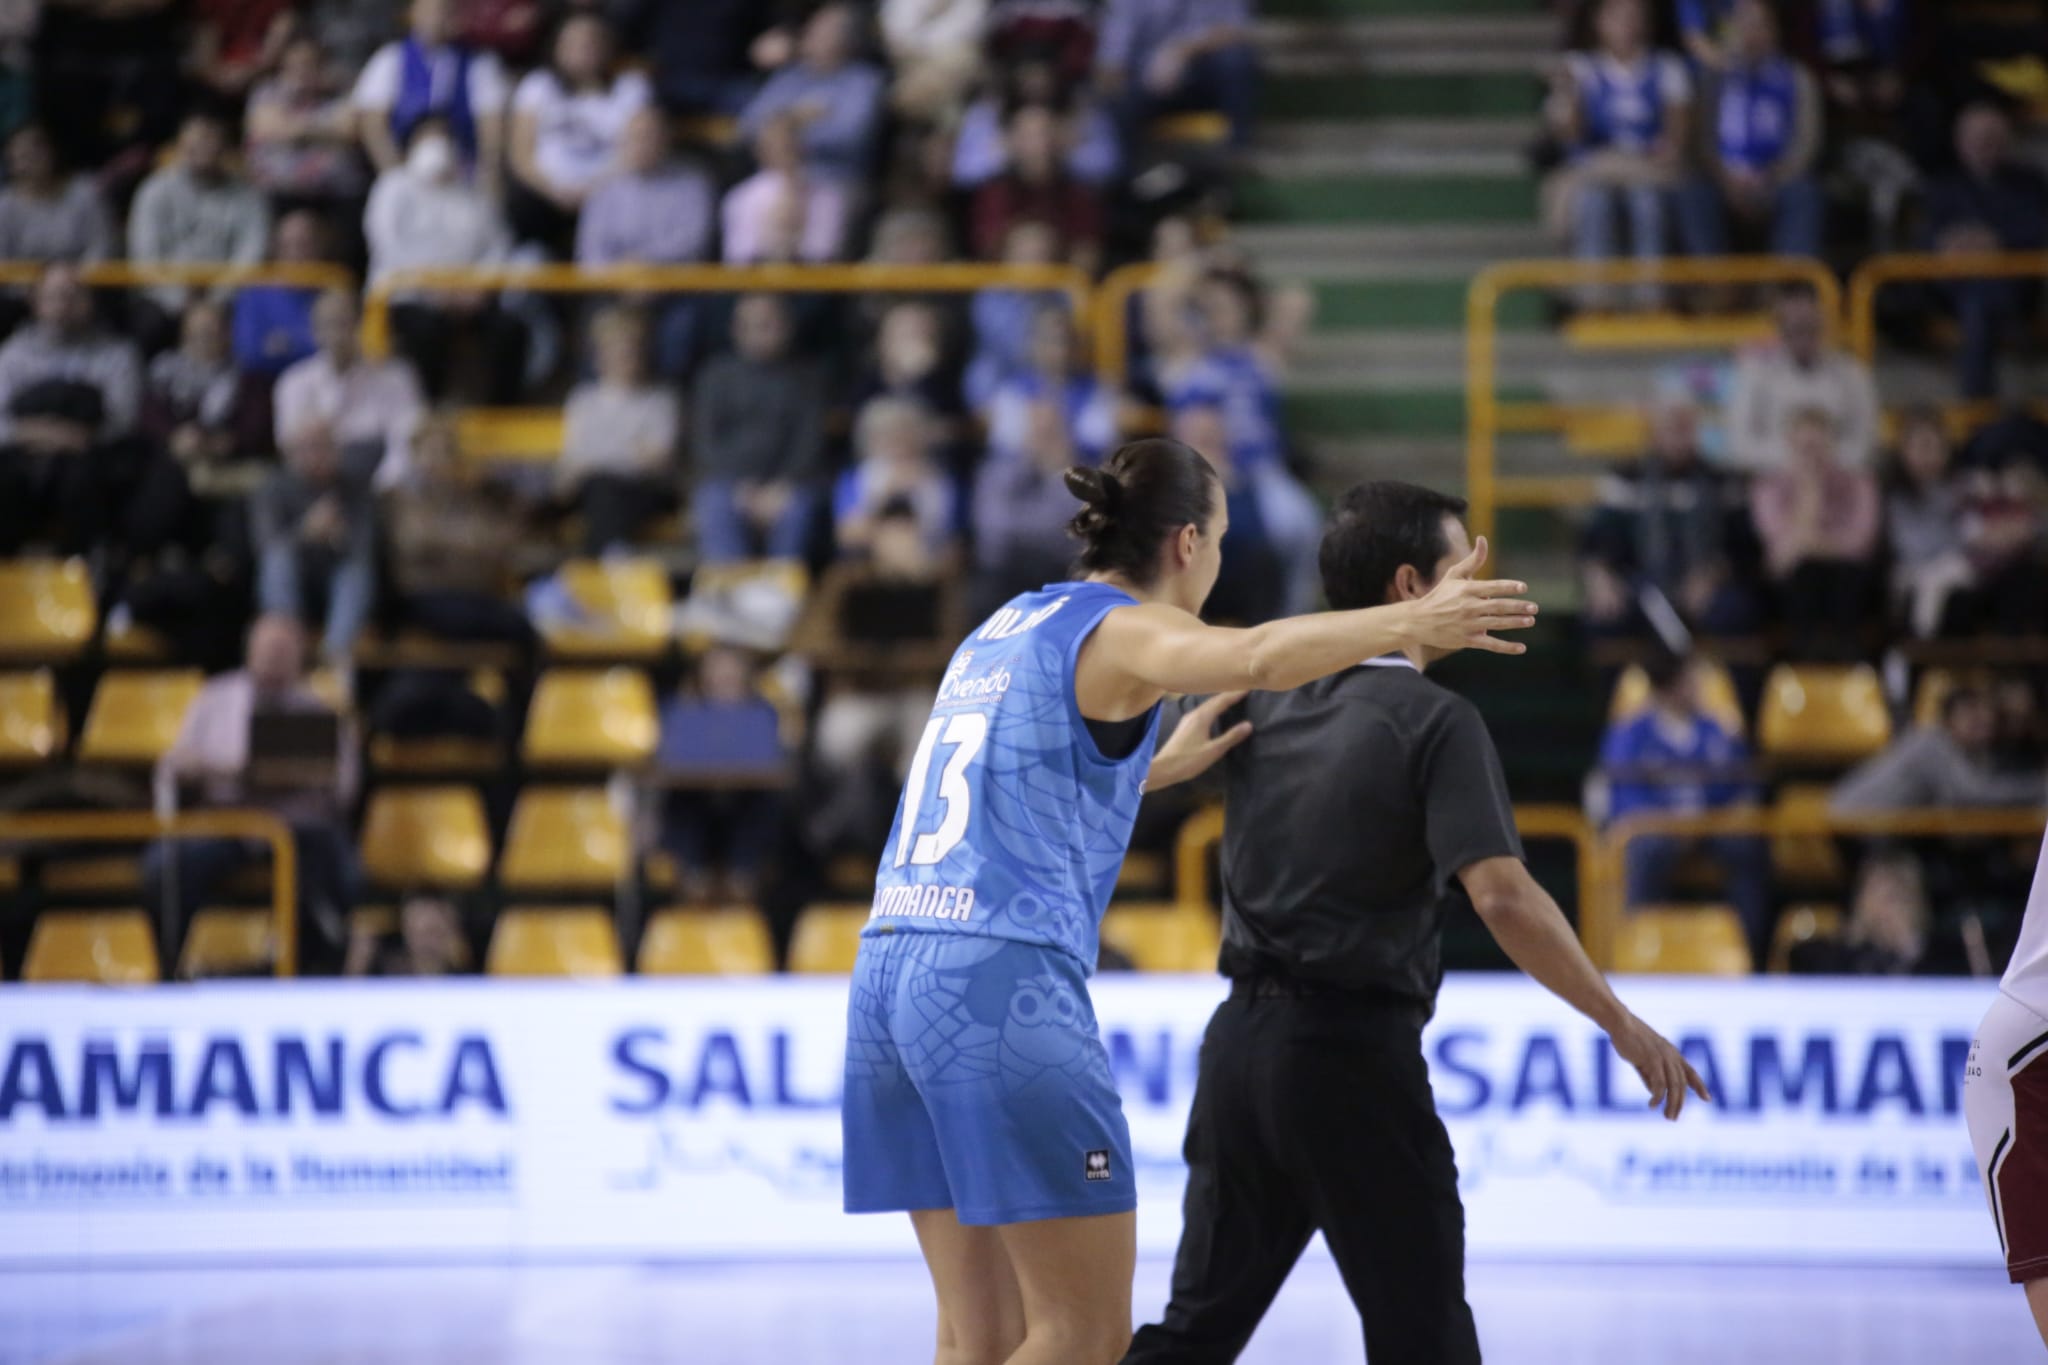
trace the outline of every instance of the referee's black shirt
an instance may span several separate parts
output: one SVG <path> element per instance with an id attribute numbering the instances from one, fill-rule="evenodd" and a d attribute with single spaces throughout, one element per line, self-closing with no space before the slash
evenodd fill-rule
<path id="1" fill-rule="evenodd" d="M 1470 702 L 1428 680 L 1403 657 L 1389 656 L 1287 692 L 1254 692 L 1243 705 L 1254 733 L 1226 758 L 1227 808 L 1221 859 L 1224 915 L 1221 971 L 1232 978 L 1271 976 L 1406 997 L 1431 1006 L 1441 979 L 1440 933 L 1447 885 L 1460 869 L 1490 857 L 1523 856 L 1504 776 L 1482 717 Z"/>

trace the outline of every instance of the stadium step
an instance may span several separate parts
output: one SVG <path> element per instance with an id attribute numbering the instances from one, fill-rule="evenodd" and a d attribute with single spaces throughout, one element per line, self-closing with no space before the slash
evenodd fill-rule
<path id="1" fill-rule="evenodd" d="M 1238 188 L 1236 209 L 1249 221 L 1326 222 L 1431 225 L 1447 223 L 1527 223 L 1536 216 L 1537 197 L 1535 181 L 1519 174 L 1376 174 L 1260 178 Z"/>
<path id="2" fill-rule="evenodd" d="M 1374 118 L 1378 117 L 1493 118 L 1533 115 L 1541 103 L 1542 87 L 1534 73 L 1479 70 L 1416 71 L 1412 70 L 1373 71 L 1369 76 L 1351 69 L 1315 74 L 1297 74 L 1263 83 L 1257 106 L 1262 117 L 1280 119 Z"/>

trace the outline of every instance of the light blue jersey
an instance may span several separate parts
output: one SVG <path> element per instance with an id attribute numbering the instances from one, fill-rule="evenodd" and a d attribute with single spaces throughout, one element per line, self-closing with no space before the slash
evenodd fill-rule
<path id="1" fill-rule="evenodd" d="M 1080 647 L 1107 612 L 1136 600 L 1106 584 L 1068 581 L 1018 596 L 964 640 L 946 670 L 912 765 L 878 872 L 874 907 L 865 934 L 920 931 L 1003 939 L 1060 948 L 1093 970 L 1099 923 L 1116 881 L 1137 812 L 1157 733 L 1156 707 L 1135 750 L 1118 760 L 1102 755 L 1077 706 L 1073 675 Z"/>

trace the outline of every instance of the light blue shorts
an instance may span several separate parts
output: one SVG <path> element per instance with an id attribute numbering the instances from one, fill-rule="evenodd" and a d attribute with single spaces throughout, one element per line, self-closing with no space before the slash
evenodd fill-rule
<path id="1" fill-rule="evenodd" d="M 1055 948 L 1016 941 L 927 931 L 901 931 L 864 937 L 852 979 L 843 1111 L 845 1208 L 852 1213 L 952 1208 L 963 1225 L 990 1225 L 1130 1211 L 1136 1202 L 1129 1133 L 1078 960 Z"/>

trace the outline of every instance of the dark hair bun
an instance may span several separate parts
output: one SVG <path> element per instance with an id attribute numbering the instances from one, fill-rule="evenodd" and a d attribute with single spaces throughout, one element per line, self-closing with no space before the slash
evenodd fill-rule
<path id="1" fill-rule="evenodd" d="M 1102 470 L 1079 466 L 1067 468 L 1064 475 L 1065 486 L 1084 505 L 1069 524 L 1069 532 L 1086 543 L 1096 543 L 1112 529 L 1123 490 L 1116 477 Z"/>
<path id="2" fill-rule="evenodd" d="M 1065 487 L 1083 504 L 1067 528 L 1082 543 L 1081 572 L 1117 572 L 1141 584 L 1150 583 L 1157 570 L 1161 546 L 1185 525 L 1205 526 L 1220 495 L 1220 483 L 1212 466 L 1197 452 L 1175 441 L 1149 437 L 1128 444 L 1113 453 L 1101 468 L 1072 467 L 1064 472 Z"/>

